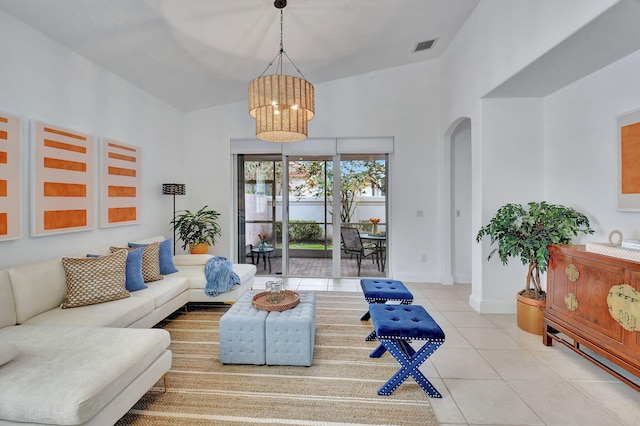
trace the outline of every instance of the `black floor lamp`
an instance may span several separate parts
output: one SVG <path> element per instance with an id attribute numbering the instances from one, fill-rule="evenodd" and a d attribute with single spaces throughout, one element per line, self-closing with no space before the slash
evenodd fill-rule
<path id="1" fill-rule="evenodd" d="M 178 195 L 185 195 L 186 191 L 185 184 L 171 183 L 162 184 L 162 195 L 173 195 L 173 219 L 172 223 L 174 228 L 173 241 L 173 254 L 175 255 L 176 240 L 175 219 L 176 215 L 175 196 Z"/>

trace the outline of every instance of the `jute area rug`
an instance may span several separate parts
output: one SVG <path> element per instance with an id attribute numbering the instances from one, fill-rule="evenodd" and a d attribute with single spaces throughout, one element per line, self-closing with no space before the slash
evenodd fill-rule
<path id="1" fill-rule="evenodd" d="M 219 319 L 226 311 L 227 307 L 205 306 L 189 306 L 189 313 L 175 314 L 157 326 L 169 330 L 172 340 L 173 363 L 168 375 L 168 392 L 164 392 L 163 381 L 158 382 L 117 424 L 122 425 L 234 425 L 240 424 L 321 425 L 437 425 L 437 421 L 426 395 L 411 377 L 390 396 L 378 396 L 377 391 L 399 368 L 397 361 L 387 353 L 377 359 L 369 358 L 369 353 L 377 346 L 377 342 L 368 342 L 364 339 L 371 330 L 371 323 L 359 321 L 368 306 L 359 293 L 333 292 L 317 292 L 317 321 L 314 357 L 312 367 L 279 366 L 223 365 L 219 361 Z"/>

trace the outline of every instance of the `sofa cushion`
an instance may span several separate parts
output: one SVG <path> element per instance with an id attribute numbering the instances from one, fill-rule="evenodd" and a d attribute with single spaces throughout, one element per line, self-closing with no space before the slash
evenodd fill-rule
<path id="1" fill-rule="evenodd" d="M 159 357 L 165 354 L 170 343 L 168 331 L 159 329 L 123 329 L 102 327 L 20 326 L 0 328 L 0 340 L 16 345 L 20 355 L 0 369 L 0 412 L 5 421 L 51 424 L 83 424 L 90 420 L 117 396 Z"/>
<path id="2" fill-rule="evenodd" d="M 171 274 L 179 271 L 175 266 L 173 260 L 172 252 L 173 246 L 173 241 L 171 238 L 159 242 L 159 260 L 160 274 L 165 275 Z M 132 242 L 127 244 L 130 247 L 144 247 L 149 244 L 136 243 Z"/>
<path id="3" fill-rule="evenodd" d="M 0 366 L 2 366 L 10 361 L 16 357 L 18 353 L 18 350 L 16 346 L 10 343 L 0 342 Z"/>
<path id="4" fill-rule="evenodd" d="M 204 290 L 206 286 L 206 278 L 204 274 L 204 266 L 181 266 L 179 275 L 190 278 L 190 289 L 200 289 Z M 232 266 L 233 271 L 240 277 L 240 282 L 243 283 L 253 278 L 256 272 L 256 266 L 251 264 L 234 264 Z"/>
<path id="5" fill-rule="evenodd" d="M 16 324 L 17 321 L 16 316 L 13 293 L 12 291 L 8 273 L 6 270 L 0 270 L 0 328 Z"/>
<path id="6" fill-rule="evenodd" d="M 160 273 L 159 254 L 159 243 L 156 242 L 143 246 L 142 265 L 142 273 L 145 283 L 161 280 L 165 277 Z M 121 248 L 131 251 L 136 249 L 138 247 L 111 247 L 111 251 Z"/>
<path id="7" fill-rule="evenodd" d="M 76 325 L 106 327 L 127 327 L 154 311 L 154 302 L 151 298 L 133 297 L 97 304 L 84 306 L 71 309 L 63 309 L 59 307 L 42 313 L 31 318 L 22 324 L 29 325 Z"/>
<path id="8" fill-rule="evenodd" d="M 209 254 L 185 254 L 181 255 L 177 255 L 173 257 L 174 263 L 177 266 L 196 266 L 200 265 L 204 267 L 208 260 L 214 257 L 213 255 Z"/>
<path id="9" fill-rule="evenodd" d="M 154 303 L 154 308 L 157 308 L 172 300 L 180 294 L 188 290 L 189 286 L 189 279 L 175 275 L 171 276 L 167 276 L 164 280 L 150 283 L 147 288 L 131 294 L 133 295 L 131 296 L 152 299 Z"/>
<path id="10" fill-rule="evenodd" d="M 130 293 L 125 288 L 125 275 L 127 250 L 121 250 L 112 254 L 94 258 L 62 258 L 62 263 L 65 271 L 67 287 L 67 292 L 61 308 L 71 308 L 106 302 L 130 297 Z"/>
<path id="11" fill-rule="evenodd" d="M 48 310 L 59 308 L 64 299 L 67 290 L 65 273 L 61 261 L 59 259 L 33 263 L 8 269 L 15 305 L 17 323 L 21 324 L 30 318 Z"/>

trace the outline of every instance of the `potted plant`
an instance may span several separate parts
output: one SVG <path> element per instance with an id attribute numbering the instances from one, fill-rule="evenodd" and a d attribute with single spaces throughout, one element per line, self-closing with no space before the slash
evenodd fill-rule
<path id="1" fill-rule="evenodd" d="M 221 236 L 221 229 L 217 221 L 220 215 L 219 213 L 213 210 L 207 210 L 208 206 L 205 206 L 193 214 L 190 210 L 182 210 L 180 214 L 172 221 L 174 230 L 178 232 L 179 237 L 183 243 L 182 248 L 186 249 L 188 245 L 192 254 L 201 253 L 207 253 L 209 246 L 215 245 L 216 238 Z"/>
<path id="2" fill-rule="evenodd" d="M 537 334 L 542 334 L 544 309 L 546 305 L 546 292 L 541 288 L 540 275 L 546 271 L 549 258 L 548 245 L 553 244 L 570 244 L 572 238 L 580 233 L 590 234 L 594 232 L 586 216 L 571 208 L 560 205 L 554 205 L 543 202 L 530 202 L 526 208 L 519 204 L 506 204 L 500 208 L 486 226 L 480 228 L 475 241 L 480 242 L 484 236 L 490 236 L 492 246 L 495 242 L 498 246 L 489 253 L 487 260 L 489 260 L 497 253 L 502 263 L 506 265 L 510 257 L 519 258 L 523 265 L 528 265 L 525 288 L 518 293 L 517 314 L 519 327 L 526 331 Z"/>

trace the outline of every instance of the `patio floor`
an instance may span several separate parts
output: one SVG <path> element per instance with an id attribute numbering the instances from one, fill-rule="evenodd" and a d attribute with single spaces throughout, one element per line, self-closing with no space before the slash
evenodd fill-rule
<path id="1" fill-rule="evenodd" d="M 331 277 L 332 258 L 291 257 L 289 260 L 289 272 L 288 276 L 297 277 Z M 257 275 L 260 276 L 278 275 L 282 274 L 282 257 L 271 256 L 271 272 L 269 272 L 269 264 L 264 265 L 262 258 L 258 265 Z M 378 270 L 377 264 L 373 263 L 370 258 L 362 259 L 360 277 L 385 277 L 387 272 L 382 272 Z M 343 278 L 352 277 L 358 277 L 358 272 L 356 259 L 343 258 L 341 261 L 341 274 Z M 248 258 L 246 262 L 252 262 Z"/>

